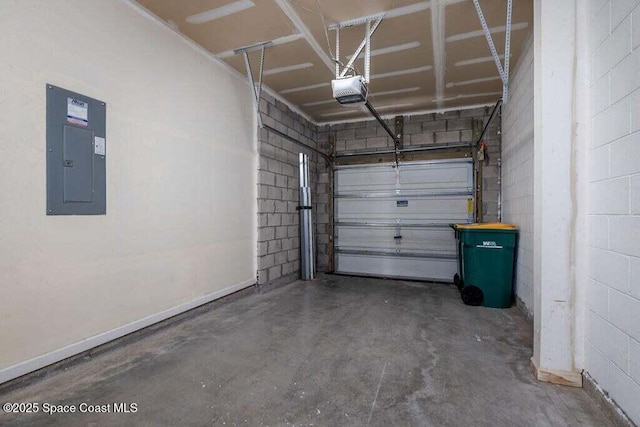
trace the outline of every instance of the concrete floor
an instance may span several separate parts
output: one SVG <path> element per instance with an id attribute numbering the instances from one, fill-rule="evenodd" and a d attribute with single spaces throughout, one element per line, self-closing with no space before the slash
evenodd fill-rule
<path id="1" fill-rule="evenodd" d="M 116 402 L 137 403 L 137 413 L 0 415 L 1 425 L 331 425 L 488 425 L 581 425 L 609 425 L 613 424 L 583 390 L 535 382 L 529 370 L 532 336 L 531 326 L 517 308 L 503 310 L 464 306 L 454 286 L 324 275 L 310 283 L 299 282 L 262 292 L 250 292 L 245 296 L 210 308 L 195 316 L 81 362 L 36 383 L 0 395 L 0 402 L 32 402 L 77 405 L 83 402 L 100 405 Z"/>

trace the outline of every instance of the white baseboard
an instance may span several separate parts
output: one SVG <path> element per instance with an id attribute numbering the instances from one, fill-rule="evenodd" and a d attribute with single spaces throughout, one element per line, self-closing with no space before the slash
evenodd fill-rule
<path id="1" fill-rule="evenodd" d="M 146 317 L 114 329 L 82 340 L 67 346 L 0 370 L 0 384 L 37 370 L 75 355 L 154 324 L 197 307 L 246 288 L 255 284 L 255 278 L 222 289 L 189 302 Z"/>

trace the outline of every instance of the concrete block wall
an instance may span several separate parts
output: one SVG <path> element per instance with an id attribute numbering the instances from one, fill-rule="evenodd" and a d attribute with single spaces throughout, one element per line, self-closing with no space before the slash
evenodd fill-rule
<path id="1" fill-rule="evenodd" d="M 312 194 L 314 222 L 323 230 L 322 224 L 327 221 L 326 204 L 328 187 L 325 183 L 327 177 L 325 164 L 322 157 L 264 128 L 258 130 L 259 171 L 258 178 L 258 283 L 289 282 L 299 278 L 300 262 L 299 214 L 296 209 L 299 199 L 298 156 L 301 151 L 309 155 L 311 160 L 310 177 L 314 192 Z M 263 123 L 311 147 L 317 148 L 317 126 L 291 110 L 283 103 L 269 95 L 263 93 L 260 105 Z M 326 239 L 316 237 L 316 241 L 325 241 Z M 325 192 L 319 194 L 319 189 Z M 319 144 L 322 148 L 327 146 Z"/>
<path id="2" fill-rule="evenodd" d="M 330 269 L 329 248 L 330 241 L 332 234 L 332 228 L 330 210 L 330 199 L 332 196 L 332 190 L 330 185 L 331 173 L 331 168 L 322 158 L 316 164 L 315 185 L 313 189 L 312 200 L 314 216 L 315 238 L 314 242 L 316 251 L 316 270 L 324 273 Z M 328 147 L 327 140 L 318 138 L 318 149 L 326 153 L 328 152 Z"/>
<path id="3" fill-rule="evenodd" d="M 640 315 L 640 2 L 636 0 L 591 0 L 590 5 L 590 26 L 589 43 L 591 62 L 591 113 L 592 137 L 589 155 L 590 277 L 588 300 L 586 343 L 586 370 L 635 423 L 640 423 Z"/>
<path id="4" fill-rule="evenodd" d="M 403 144 L 404 148 L 437 145 L 454 145 L 471 142 L 473 130 L 472 125 L 474 119 L 480 119 L 486 124 L 491 113 L 492 107 L 481 107 L 470 109 L 408 116 L 404 116 L 404 135 Z M 394 145 L 392 139 L 375 119 L 371 120 L 336 124 L 319 129 L 318 141 L 326 141 L 330 135 L 335 135 L 337 153 L 354 153 L 366 151 L 380 151 L 393 149 Z M 496 116 L 491 123 L 484 138 L 487 145 L 488 161 L 484 163 L 483 182 L 483 203 L 484 221 L 498 221 L 499 181 L 500 135 L 500 117 Z M 385 121 L 393 132 L 395 120 L 392 118 Z"/>
<path id="5" fill-rule="evenodd" d="M 529 313 L 533 315 L 533 215 L 534 193 L 533 177 L 534 169 L 534 118 L 533 101 L 534 97 L 533 72 L 533 34 L 531 33 L 524 44 L 522 55 L 511 73 L 509 98 L 507 104 L 502 107 L 502 210 L 504 222 L 515 224 L 519 230 L 519 238 L 516 262 L 515 292 Z"/>

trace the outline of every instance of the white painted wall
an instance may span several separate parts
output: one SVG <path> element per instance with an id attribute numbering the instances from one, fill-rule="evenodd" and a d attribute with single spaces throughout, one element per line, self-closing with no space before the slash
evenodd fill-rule
<path id="1" fill-rule="evenodd" d="M 256 281 L 256 130 L 250 90 L 246 83 L 172 31 L 124 1 L 108 0 L 8 0 L 0 2 L 0 190 L 0 344 L 0 382 L 11 377 L 164 317 L 190 306 Z M 57 85 L 107 102 L 107 216 L 45 216 L 45 83 Z M 82 341 L 118 328 L 124 328 L 88 342 Z"/>
<path id="2" fill-rule="evenodd" d="M 586 370 L 636 423 L 640 423 L 640 308 L 640 2 L 636 0 L 591 0 L 589 9 L 590 27 L 591 86 L 590 90 L 593 133 L 589 154 L 590 276 L 588 303 L 586 357 Z"/>
<path id="3" fill-rule="evenodd" d="M 586 156 L 589 138 L 588 116 L 586 35 L 588 31 L 587 21 L 579 2 L 558 2 L 554 0 L 534 0 L 534 202 L 533 277 L 534 341 L 532 362 L 538 379 L 578 386 L 582 384 L 581 372 L 584 365 L 584 300 L 586 291 L 588 242 L 585 236 L 588 218 L 586 214 Z"/>
<path id="4" fill-rule="evenodd" d="M 533 310 L 533 156 L 534 149 L 533 78 L 533 35 L 531 34 L 524 43 L 521 55 L 510 77 L 509 92 L 509 100 L 502 110 L 502 175 L 502 222 L 515 224 L 519 231 L 516 271 L 515 292 L 525 305 L 527 310 L 532 314 Z"/>

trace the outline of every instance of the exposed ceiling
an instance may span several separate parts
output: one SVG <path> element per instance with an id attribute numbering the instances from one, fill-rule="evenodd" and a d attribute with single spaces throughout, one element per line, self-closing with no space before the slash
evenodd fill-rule
<path id="1" fill-rule="evenodd" d="M 335 55 L 335 32 L 326 28 L 334 24 L 385 12 L 385 17 L 371 40 L 371 67 L 370 100 L 380 114 L 387 115 L 494 103 L 501 96 L 502 84 L 472 0 L 239 0 L 136 0 L 143 6 L 173 27 L 242 73 L 247 74 L 241 55 L 233 55 L 234 49 L 266 41 L 275 42 L 266 49 L 264 83 L 319 123 L 361 118 L 370 115 L 361 109 L 340 106 L 332 97 L 330 81 L 336 76 L 332 60 Z M 513 0 L 513 7 L 510 60 L 514 65 L 520 54 L 523 43 L 532 26 L 532 0 Z M 504 52 L 505 44 L 506 0 L 479 0 L 499 54 Z M 341 29 L 340 39 L 341 61 L 345 64 L 365 36 L 364 24 Z M 249 53 L 255 76 L 259 63 L 260 51 Z M 364 72 L 364 60 L 359 58 L 355 64 L 357 70 Z"/>

